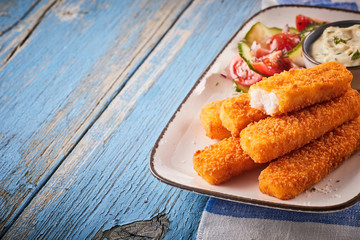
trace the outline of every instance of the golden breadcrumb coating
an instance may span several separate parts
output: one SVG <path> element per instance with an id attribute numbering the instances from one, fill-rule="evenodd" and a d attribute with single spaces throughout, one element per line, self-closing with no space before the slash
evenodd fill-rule
<path id="1" fill-rule="evenodd" d="M 246 127 L 249 123 L 253 122 L 258 121 L 267 117 L 268 116 L 258 109 L 251 108 L 250 103 L 250 98 L 249 94 L 245 93 L 237 96 L 226 99 L 222 104 L 220 110 L 220 118 L 224 127 L 225 127 L 231 132 L 232 136 L 238 137 L 242 129 Z"/>
<path id="2" fill-rule="evenodd" d="M 309 188 L 322 179 L 340 165 L 354 153 L 360 149 L 360 118 L 355 119 L 346 123 L 305 146 L 284 156 L 273 162 L 265 169 L 261 173 L 259 177 L 259 187 L 260 191 L 271 196 L 284 200 L 293 198 Z"/>
<path id="3" fill-rule="evenodd" d="M 347 121 L 351 120 L 360 115 L 360 94 L 355 90 L 349 90 L 342 96 L 323 103 L 319 103 L 299 111 L 290 114 L 271 117 L 250 124 L 241 132 L 240 137 L 241 146 L 245 152 L 249 154 L 252 159 L 256 162 L 261 163 L 270 161 L 274 159 L 301 147 Z"/>
<path id="4" fill-rule="evenodd" d="M 211 184 L 219 184 L 224 182 L 235 176 L 239 175 L 245 171 L 253 169 L 261 165 L 262 164 L 257 164 L 241 149 L 239 140 L 238 138 L 230 137 L 231 138 L 224 139 L 219 142 L 204 148 L 204 149 L 196 151 L 193 157 L 193 162 L 195 171 L 204 179 Z"/>
<path id="5" fill-rule="evenodd" d="M 200 118 L 201 123 L 206 132 L 206 136 L 207 136 L 212 139 L 221 139 L 226 138 L 231 136 L 231 133 L 223 126 L 219 116 L 220 114 L 220 108 L 224 100 L 219 100 L 210 103 L 206 105 L 201 109 Z"/>
<path id="6" fill-rule="evenodd" d="M 300 109 L 310 105 L 328 100 L 343 95 L 350 87 L 353 76 L 347 68 L 338 62 L 329 62 L 307 69 L 292 69 L 262 80 L 251 86 L 249 92 L 257 88 L 261 88 L 267 92 L 276 94 L 279 99 L 278 101 L 279 107 L 278 112 L 271 115 L 277 115 Z"/>

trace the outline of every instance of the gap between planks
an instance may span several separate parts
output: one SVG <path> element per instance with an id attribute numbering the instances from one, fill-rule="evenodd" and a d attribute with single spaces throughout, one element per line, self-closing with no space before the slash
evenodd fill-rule
<path id="1" fill-rule="evenodd" d="M 6 66 L 19 51 L 24 44 L 25 44 L 32 34 L 37 28 L 44 18 L 47 13 L 60 1 L 58 0 L 54 0 L 44 7 L 44 9 L 38 18 L 34 21 L 33 25 L 27 28 L 26 31 L 27 32 L 22 38 L 13 48 L 7 56 L 6 56 L 4 61 L 0 67 L 0 71 Z M 29 9 L 20 19 L 7 29 L 2 32 L 1 31 L 0 37 L 5 33 L 7 32 L 20 23 L 20 21 L 25 19 L 33 9 L 37 6 L 40 1 L 37 1 L 36 3 L 32 5 Z"/>

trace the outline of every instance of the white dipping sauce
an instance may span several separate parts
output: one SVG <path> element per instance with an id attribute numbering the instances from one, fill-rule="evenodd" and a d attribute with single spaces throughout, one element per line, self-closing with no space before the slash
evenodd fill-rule
<path id="1" fill-rule="evenodd" d="M 326 28 L 320 38 L 315 41 L 311 47 L 311 54 L 315 60 L 321 63 L 332 61 L 336 61 L 346 66 L 353 66 L 360 65 L 360 25 L 357 24 L 347 28 L 334 27 L 330 27 Z"/>

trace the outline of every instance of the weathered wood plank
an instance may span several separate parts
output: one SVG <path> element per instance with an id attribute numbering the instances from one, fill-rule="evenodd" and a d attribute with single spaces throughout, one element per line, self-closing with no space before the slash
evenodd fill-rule
<path id="1" fill-rule="evenodd" d="M 188 5 L 189 1 L 119 1 L 115 0 L 93 1 L 88 0 L 78 1 L 55 1 L 41 2 L 24 21 L 24 31 L 32 31 L 24 38 L 22 33 L 12 39 L 16 42 L 7 46 L 16 46 L 11 57 L 1 55 L 0 61 L 5 61 L 0 72 L 0 217 L 0 233 L 6 229 L 57 168 L 63 160 L 116 94 L 125 85 L 129 78 L 147 56 L 177 18 Z M 8 32 L 6 36 L 11 35 L 16 33 Z"/>
<path id="2" fill-rule="evenodd" d="M 1 1 L 0 4 L 0 36 L 2 36 L 6 33 L 12 30 L 19 23 L 24 19 L 26 18 L 29 13 L 33 10 L 40 1 L 38 0 L 28 0 L 26 1 L 15 0 L 11 1 Z"/>
<path id="3" fill-rule="evenodd" d="M 23 238 L 68 239 L 100 238 L 114 233 L 124 237 L 122 228 L 132 231 L 138 227 L 143 229 L 150 236 L 162 236 L 166 239 L 194 239 L 198 224 L 207 197 L 174 188 L 161 183 L 152 177 L 148 169 L 148 163 L 152 147 L 163 128 L 196 81 L 229 39 L 239 28 L 249 14 L 260 7 L 256 1 L 199 1 L 193 2 L 174 26 L 133 76 L 125 87 L 114 99 L 106 110 L 81 140 L 76 147 L 57 170 L 44 187 L 34 198 L 6 234 L 5 237 Z M 150 223 L 155 221 L 162 230 Z"/>
<path id="4" fill-rule="evenodd" d="M 9 60 L 20 50 L 22 46 L 35 30 L 50 9 L 56 4 L 57 0 L 30 0 L 22 1 L 16 0 L 14 1 L 8 1 L 2 5 L 0 5 L 1 10 L 0 21 L 1 25 L 0 36 L 0 71 Z"/>
<path id="5" fill-rule="evenodd" d="M 29 14 L 33 11 L 40 2 L 40 0 L 14 0 L 12 1 L 1 1 L 0 4 L 0 36 L 2 36 L 13 29 L 14 28 L 25 19 L 26 19 Z"/>

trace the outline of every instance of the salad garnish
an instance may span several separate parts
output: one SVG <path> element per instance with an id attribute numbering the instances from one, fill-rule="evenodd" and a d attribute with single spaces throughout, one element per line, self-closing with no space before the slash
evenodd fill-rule
<path id="1" fill-rule="evenodd" d="M 290 27 L 287 23 L 283 28 L 269 27 L 260 22 L 254 24 L 247 33 L 242 41 L 238 43 L 238 52 L 231 61 L 227 77 L 233 80 L 236 91 L 246 92 L 251 85 L 263 79 L 261 78 L 272 76 L 283 71 L 287 71 L 293 68 L 301 68 L 305 66 L 302 57 L 302 42 L 305 36 L 311 31 L 326 23 L 326 22 L 313 18 L 308 17 L 300 14 L 296 16 L 296 28 Z M 359 58 L 360 53 L 352 56 L 355 58 Z"/>

